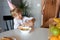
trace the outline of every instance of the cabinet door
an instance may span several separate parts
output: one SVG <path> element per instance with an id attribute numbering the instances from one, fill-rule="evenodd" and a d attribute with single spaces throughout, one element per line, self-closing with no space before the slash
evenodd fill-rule
<path id="1" fill-rule="evenodd" d="M 53 18 L 57 16 L 58 9 L 59 5 L 59 0 L 45 0 L 45 4 L 44 2 L 45 8 L 43 10 L 43 25 L 51 18 Z"/>
<path id="2" fill-rule="evenodd" d="M 52 1 L 53 0 L 46 0 L 45 8 L 43 12 L 44 12 L 43 15 L 43 20 L 46 21 L 50 18 L 55 17 L 56 9 L 56 0 Z"/>

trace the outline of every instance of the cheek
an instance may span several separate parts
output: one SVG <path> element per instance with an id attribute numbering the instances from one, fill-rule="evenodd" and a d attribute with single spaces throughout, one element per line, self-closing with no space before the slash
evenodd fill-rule
<path id="1" fill-rule="evenodd" d="M 22 17 L 22 15 L 19 15 L 19 17 Z"/>

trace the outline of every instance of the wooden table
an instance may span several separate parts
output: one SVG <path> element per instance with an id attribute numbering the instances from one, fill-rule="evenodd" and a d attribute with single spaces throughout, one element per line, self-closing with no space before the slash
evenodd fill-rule
<path id="1" fill-rule="evenodd" d="M 19 30 L 17 29 L 4 32 L 0 33 L 0 38 L 3 37 L 14 37 L 18 40 L 48 40 L 48 29 L 46 28 L 36 28 L 33 32 L 29 33 L 23 33 Z"/>

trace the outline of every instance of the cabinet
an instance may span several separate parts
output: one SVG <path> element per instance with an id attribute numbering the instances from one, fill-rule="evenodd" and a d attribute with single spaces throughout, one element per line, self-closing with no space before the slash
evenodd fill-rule
<path id="1" fill-rule="evenodd" d="M 42 8 L 43 18 L 43 27 L 47 27 L 49 25 L 45 26 L 44 25 L 50 18 L 58 17 L 57 16 L 59 5 L 59 0 L 42 0 Z"/>

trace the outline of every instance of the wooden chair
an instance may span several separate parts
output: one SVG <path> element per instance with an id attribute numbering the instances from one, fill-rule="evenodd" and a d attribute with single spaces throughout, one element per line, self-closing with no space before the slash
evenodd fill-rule
<path id="1" fill-rule="evenodd" d="M 7 30 L 12 29 L 14 28 L 12 28 L 14 24 L 13 21 L 13 17 L 9 15 L 5 16 L 3 16 L 3 20 L 5 21 Z M 9 24 L 8 25 L 8 23 L 9 23 Z"/>
<path id="2" fill-rule="evenodd" d="M 1 27 L 0 28 L 0 33 L 3 31 Z"/>

